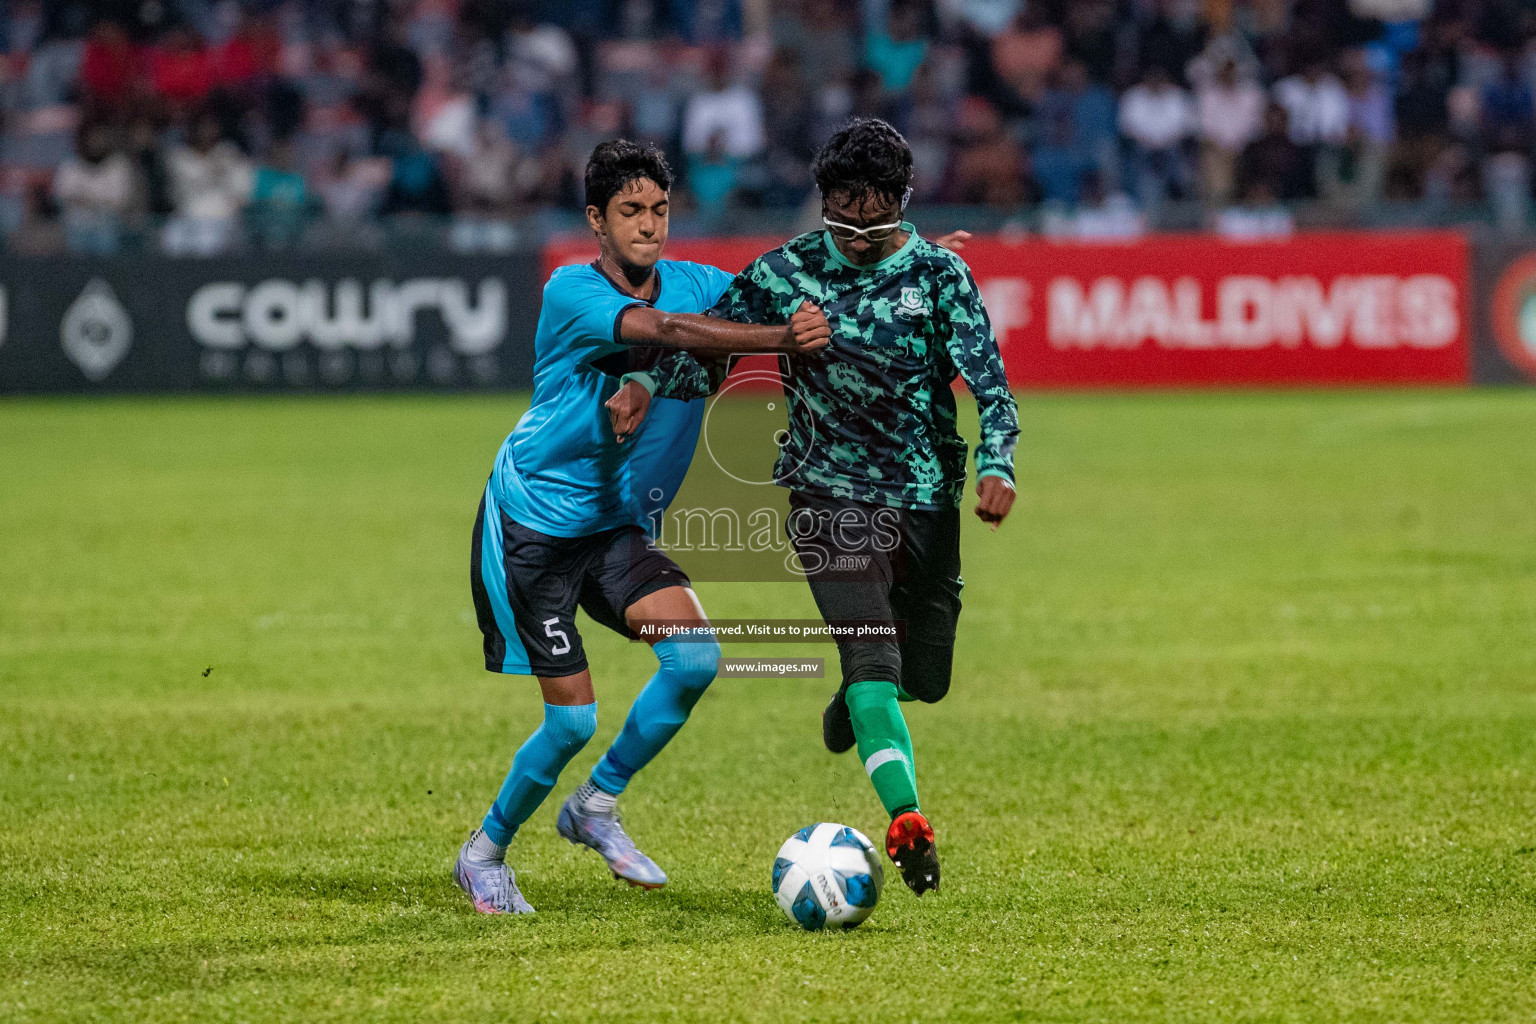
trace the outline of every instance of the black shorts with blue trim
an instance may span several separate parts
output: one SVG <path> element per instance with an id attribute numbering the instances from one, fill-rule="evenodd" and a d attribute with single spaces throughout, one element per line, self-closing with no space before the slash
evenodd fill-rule
<path id="1" fill-rule="evenodd" d="M 691 586 L 688 576 L 637 526 L 629 525 L 574 538 L 548 536 L 514 521 L 498 506 L 489 484 L 479 506 L 472 540 L 471 583 L 477 619 L 482 632 L 486 669 L 495 672 L 551 677 L 579 674 L 588 664 L 574 616 L 578 606 L 596 622 L 632 639 L 637 638 L 624 622 L 625 609 L 647 595 L 672 586 Z"/>

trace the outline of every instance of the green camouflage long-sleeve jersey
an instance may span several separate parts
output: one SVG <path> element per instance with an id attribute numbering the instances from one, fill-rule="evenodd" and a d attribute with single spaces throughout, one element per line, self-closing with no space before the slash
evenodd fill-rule
<path id="1" fill-rule="evenodd" d="M 758 258 L 734 280 L 709 314 L 740 323 L 782 324 L 805 298 L 821 306 L 833 330 L 830 346 L 811 355 L 780 357 L 790 427 L 775 468 L 775 481 L 799 491 L 911 509 L 955 508 L 960 502 L 966 479 L 967 446 L 957 429 L 952 381 L 958 373 L 977 400 L 982 433 L 975 455 L 978 474 L 1013 478 L 1013 451 L 1018 433 L 1017 408 L 1008 386 L 997 342 L 973 277 L 959 256 L 918 236 L 915 231 L 899 251 L 874 266 L 858 267 L 843 258 L 825 232 L 807 233 Z M 718 389 L 724 367 L 669 357 L 653 373 L 658 396 L 696 398 Z"/>

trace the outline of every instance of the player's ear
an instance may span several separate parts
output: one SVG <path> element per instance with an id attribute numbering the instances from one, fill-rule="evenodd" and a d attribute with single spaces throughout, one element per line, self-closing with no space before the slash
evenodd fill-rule
<path id="1" fill-rule="evenodd" d="M 594 205 L 588 205 L 585 210 L 587 220 L 591 229 L 598 234 L 604 233 L 605 229 L 605 221 L 602 212 Z"/>

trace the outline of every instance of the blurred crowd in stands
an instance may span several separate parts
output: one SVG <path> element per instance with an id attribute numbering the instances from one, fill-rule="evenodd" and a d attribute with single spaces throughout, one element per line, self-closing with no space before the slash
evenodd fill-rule
<path id="1" fill-rule="evenodd" d="M 719 230 L 813 202 L 808 163 L 817 145 L 851 114 L 885 116 L 910 138 L 916 157 L 915 203 L 980 205 L 996 224 L 1066 236 L 1127 236 L 1154 226 L 1206 226 L 1241 236 L 1286 233 L 1297 223 L 1369 223 L 1382 208 L 1406 208 L 1426 224 L 1465 214 L 1517 229 L 1528 221 L 1536 124 L 1536 3 L 1526 0 L 563 0 L 0 0 L 0 228 L 13 252 L 109 252 L 144 244 L 187 255 L 352 240 L 414 221 L 448 226 L 460 247 L 483 250 L 512 245 L 516 224 L 579 225 L 581 167 L 596 142 L 623 134 L 666 149 L 681 177 L 673 201 L 683 224 Z"/>

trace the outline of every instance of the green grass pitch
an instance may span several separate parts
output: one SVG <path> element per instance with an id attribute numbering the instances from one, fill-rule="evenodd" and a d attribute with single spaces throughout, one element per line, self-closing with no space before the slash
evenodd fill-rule
<path id="1" fill-rule="evenodd" d="M 805 823 L 837 819 L 879 836 L 883 817 L 857 761 L 819 746 L 826 681 L 721 681 L 625 799 L 626 823 L 674 879 L 663 891 L 631 891 L 554 833 L 554 800 L 538 812 L 512 850 L 534 919 L 477 918 L 449 879 L 449 863 L 539 712 L 532 682 L 483 672 L 468 594 L 467 549 L 474 507 L 494 450 L 521 410 L 520 398 L 0 402 L 0 1020 L 603 1021 L 1530 1021 L 1536 1006 L 1536 392 L 1021 395 L 1020 504 L 1000 533 L 966 525 L 966 595 L 952 696 L 909 711 L 924 802 L 942 837 L 944 891 L 918 902 L 894 878 L 869 924 L 849 934 L 802 934 L 781 917 L 767 886 L 777 845 Z M 556 800 L 585 777 L 653 663 L 648 651 L 589 627 L 601 731 L 561 780 Z M 812 616 L 803 586 L 701 584 L 705 606 L 719 616 Z M 741 647 L 727 653 L 834 655 L 831 648 Z"/>

